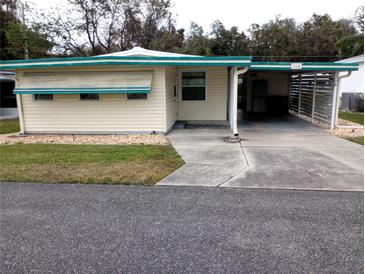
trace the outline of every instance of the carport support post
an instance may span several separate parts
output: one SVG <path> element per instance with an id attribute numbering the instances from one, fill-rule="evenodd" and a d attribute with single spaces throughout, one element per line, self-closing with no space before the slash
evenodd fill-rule
<path id="1" fill-rule="evenodd" d="M 299 87 L 298 102 L 298 111 L 297 115 L 298 117 L 300 116 L 301 100 L 302 84 L 302 74 L 299 74 Z"/>
<path id="2" fill-rule="evenodd" d="M 314 75 L 313 84 L 313 93 L 312 97 L 313 95 L 312 102 L 312 108 L 311 121 L 313 124 L 314 120 L 315 112 L 315 108 L 316 90 L 317 78 L 317 74 Z"/>
<path id="3" fill-rule="evenodd" d="M 16 94 L 17 107 L 19 116 L 20 132 L 22 134 L 24 134 L 24 125 L 23 112 L 22 99 L 20 94 Z"/>
<path id="4" fill-rule="evenodd" d="M 331 128 L 331 130 L 335 128 L 337 112 L 337 106 L 339 87 L 339 72 L 336 72 L 335 75 L 335 86 L 332 101 L 331 119 L 330 130 Z"/>
<path id="5" fill-rule="evenodd" d="M 247 67 L 239 69 L 237 68 L 239 67 L 232 67 L 230 70 L 229 74 L 230 78 L 229 80 L 230 86 L 229 84 L 230 92 L 230 125 L 232 132 L 233 130 L 233 135 L 231 138 L 232 141 L 239 141 L 239 135 L 237 127 L 237 112 L 238 90 L 238 76 L 245 73 L 248 69 Z"/>
<path id="6" fill-rule="evenodd" d="M 340 84 L 340 79 L 345 78 L 350 76 L 352 72 L 351 71 L 347 71 L 347 74 L 343 75 L 340 76 L 339 72 L 336 72 L 335 75 L 335 87 L 333 96 L 332 107 L 331 120 L 330 129 L 334 129 L 336 126 L 338 115 L 339 96 Z"/>

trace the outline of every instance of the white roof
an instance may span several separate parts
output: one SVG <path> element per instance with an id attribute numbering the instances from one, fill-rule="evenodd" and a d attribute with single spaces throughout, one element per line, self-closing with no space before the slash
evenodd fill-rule
<path id="1" fill-rule="evenodd" d="M 141 47 L 133 47 L 133 48 L 129 50 L 111 53 L 107 54 L 99 55 L 97 56 L 147 56 L 166 57 L 179 57 L 183 56 L 190 57 L 199 57 L 196 55 L 190 55 L 174 53 L 158 51 L 150 50 L 145 49 Z"/>
<path id="2" fill-rule="evenodd" d="M 337 61 L 334 63 L 364 63 L 364 55 L 362 55 L 364 54 L 352 57 Z"/>

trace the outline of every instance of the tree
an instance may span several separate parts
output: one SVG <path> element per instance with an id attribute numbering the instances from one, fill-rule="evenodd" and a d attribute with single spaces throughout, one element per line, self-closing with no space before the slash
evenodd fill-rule
<path id="1" fill-rule="evenodd" d="M 243 55 L 248 54 L 248 39 L 244 33 L 245 32 L 239 32 L 237 27 L 233 26 L 229 31 L 224 27 L 223 23 L 217 20 L 212 24 L 211 39 L 211 50 L 214 55 Z"/>
<path id="2" fill-rule="evenodd" d="M 364 33 L 364 6 L 359 6 L 355 12 L 355 16 L 354 20 L 356 25 L 360 32 L 360 33 Z"/>
<path id="3" fill-rule="evenodd" d="M 0 28 L 1 44 L 1 59 L 21 58 L 27 45 L 33 58 L 45 56 L 51 54 L 65 56 L 84 56 L 95 55 L 125 50 L 135 46 L 139 46 L 156 50 L 178 52 L 199 55 L 252 55 L 257 60 L 272 61 L 330 61 L 343 57 L 363 53 L 364 7 L 359 7 L 353 19 L 334 20 L 328 15 L 314 15 L 304 22 L 299 24 L 292 18 L 282 18 L 278 16 L 274 19 L 264 24 L 254 24 L 245 32 L 240 30 L 235 26 L 227 29 L 221 21 L 215 21 L 208 32 L 193 21 L 187 34 L 184 29 L 177 29 L 175 20 L 171 12 L 171 0 L 68 0 L 67 10 L 62 8 L 56 9 L 41 16 L 37 15 L 24 26 L 18 17 L 17 0 L 1 0 Z"/>
<path id="4" fill-rule="evenodd" d="M 354 23 L 357 28 L 360 32 L 361 33 L 356 33 L 352 35 L 346 36 L 337 41 L 336 44 L 337 48 L 340 50 L 341 54 L 346 55 L 352 56 L 359 55 L 364 53 L 364 6 L 360 6 L 355 12 Z"/>
<path id="5" fill-rule="evenodd" d="M 203 28 L 194 22 L 192 22 L 190 26 L 190 29 L 184 43 L 183 52 L 188 54 L 197 55 L 211 55 L 211 42 L 209 38 L 204 33 L 204 32 Z"/>
<path id="6" fill-rule="evenodd" d="M 5 32 L 8 25 L 11 21 L 15 20 L 15 19 L 12 15 L 12 14 L 6 11 L 1 7 L 0 12 L 0 58 L 3 59 L 14 59 L 14 57 L 9 51 L 10 46 L 8 41 L 6 37 L 6 33 Z"/>
<path id="7" fill-rule="evenodd" d="M 298 31 L 295 19 L 289 18 L 281 19 L 279 16 L 263 25 L 255 24 L 251 25 L 249 32 L 251 37 L 250 42 L 250 47 L 251 55 L 256 56 L 257 61 L 263 59 L 267 61 L 275 60 L 273 61 L 287 60 L 289 56 L 298 55 L 297 51 L 298 49 Z"/>
<path id="8" fill-rule="evenodd" d="M 56 51 L 66 54 L 77 55 L 94 55 L 128 49 L 134 46 L 140 46 L 151 49 L 173 50 L 182 46 L 183 37 L 180 35 L 184 33 L 176 31 L 174 21 L 169 10 L 170 8 L 170 0 L 148 0 L 144 1 L 134 0 L 68 0 L 74 12 L 69 12 L 59 9 L 52 13 L 46 15 L 46 20 L 48 17 L 48 25 L 56 44 Z"/>
<path id="9" fill-rule="evenodd" d="M 356 34 L 356 30 L 351 21 L 343 19 L 336 21 L 332 20 L 330 16 L 326 14 L 324 15 L 320 15 L 314 14 L 310 19 L 304 22 L 304 23 L 300 28 L 300 38 L 299 36 L 300 46 L 298 50 L 300 55 L 309 56 L 316 56 L 317 58 L 307 59 L 313 61 L 333 61 L 340 53 L 336 45 L 337 41 L 344 37 Z"/>
<path id="10" fill-rule="evenodd" d="M 5 0 L 1 0 L 0 19 L 0 35 L 1 39 L 0 48 L 0 59 L 24 59 L 24 51 L 27 47 L 30 57 L 35 58 L 46 57 L 53 45 L 48 36 L 42 29 L 41 27 L 35 24 L 25 25 L 18 18 L 18 6 L 17 1 Z"/>
<path id="11" fill-rule="evenodd" d="M 17 21 L 13 21 L 8 24 L 5 32 L 9 47 L 8 52 L 16 59 L 24 59 L 24 54 L 23 49 L 27 46 L 31 58 L 40 58 L 48 56 L 48 52 L 53 46 L 52 42 L 48 41 L 46 34 L 40 33 L 38 29 L 34 28 L 29 28 L 23 24 L 22 24 Z"/>

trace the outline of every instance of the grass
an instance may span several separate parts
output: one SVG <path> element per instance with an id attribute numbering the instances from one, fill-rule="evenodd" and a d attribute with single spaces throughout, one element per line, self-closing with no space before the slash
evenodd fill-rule
<path id="1" fill-rule="evenodd" d="M 350 112 L 340 111 L 339 114 L 339 118 L 356 123 L 362 125 L 364 125 L 364 113 L 358 112 Z"/>
<path id="2" fill-rule="evenodd" d="M 20 119 L 16 119 L 18 118 L 14 119 L 0 120 L 0 134 L 4 134 L 18 132 L 20 131 L 19 120 Z"/>
<path id="3" fill-rule="evenodd" d="M 123 184 L 148 185 L 154 184 L 184 164 L 183 160 L 171 146 L 163 145 L 68 145 L 46 144 L 18 144 L 14 145 L 0 145 L 1 156 L 0 161 L 1 166 L 0 173 L 0 181 L 34 182 L 45 183 L 74 183 Z"/>
<path id="4" fill-rule="evenodd" d="M 359 144 L 364 145 L 364 136 L 360 136 L 358 137 L 353 137 L 345 138 L 348 140 Z"/>

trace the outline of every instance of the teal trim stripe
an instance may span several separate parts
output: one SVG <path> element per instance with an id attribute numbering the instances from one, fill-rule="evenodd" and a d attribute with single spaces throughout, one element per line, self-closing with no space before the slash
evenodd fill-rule
<path id="1" fill-rule="evenodd" d="M 106 65 L 153 65 L 162 66 L 166 65 L 181 66 L 247 66 L 251 61 L 252 57 L 248 56 L 238 56 L 198 57 L 162 57 L 140 56 L 98 56 L 94 57 L 59 58 L 23 60 L 5 61 L 0 62 L 0 69 L 13 69 L 36 68 L 61 67 L 87 66 Z"/>
<path id="2" fill-rule="evenodd" d="M 5 61 L 1 60 L 1 64 L 29 63 L 40 62 L 65 62 L 76 61 L 109 60 L 116 60 L 120 61 L 124 60 L 126 61 L 130 60 L 145 61 L 159 61 L 157 60 L 166 61 L 219 61 L 232 60 L 251 61 L 253 57 L 249 56 L 190 56 L 184 56 L 168 57 L 160 56 L 162 57 L 150 56 L 94 56 L 90 57 L 77 57 L 55 58 L 28 59 L 26 60 L 9 60 Z"/>
<path id="3" fill-rule="evenodd" d="M 294 63 L 286 62 L 253 62 L 250 66 L 250 70 L 277 71 L 354 71 L 358 70 L 358 64 L 354 63 L 342 64 L 327 62 L 305 62 L 301 63 L 303 68 L 299 69 L 292 69 L 291 66 Z"/>
<path id="4" fill-rule="evenodd" d="M 305 68 L 305 67 L 301 69 L 298 70 L 292 69 L 289 67 L 288 68 L 284 67 L 277 67 L 273 68 L 265 67 L 250 67 L 250 70 L 253 71 L 285 71 L 290 72 L 290 71 L 294 72 L 301 71 L 356 71 L 359 69 L 357 68 L 339 68 L 327 67 Z"/>
<path id="5" fill-rule="evenodd" d="M 304 65 L 327 65 L 332 66 L 330 65 L 343 66 L 349 66 L 347 65 L 355 66 L 358 64 L 356 63 L 344 63 L 326 62 L 252 62 L 252 65 L 289 65 L 289 66 L 293 63 L 300 63 Z"/>
<path id="6" fill-rule="evenodd" d="M 227 66 L 248 67 L 252 70 L 268 70 L 291 71 L 325 70 L 329 71 L 353 71 L 358 69 L 358 63 L 344 63 L 322 62 L 297 62 L 302 64 L 302 68 L 297 70 L 291 68 L 291 62 L 251 62 L 252 56 L 224 56 L 204 57 L 198 56 L 194 57 L 188 56 L 163 57 L 149 56 L 95 56 L 93 57 L 82 57 L 60 58 L 37 59 L 29 60 L 0 61 L 0 69 L 29 69 L 46 68 L 69 67 L 104 66 L 124 65 L 155 66 Z"/>
<path id="7" fill-rule="evenodd" d="M 193 61 L 161 61 L 163 60 L 155 61 L 135 61 L 137 60 L 126 61 L 122 60 L 118 61 L 110 61 L 104 60 L 99 61 L 97 60 L 93 61 L 83 62 L 84 61 L 76 62 L 53 62 L 45 63 L 47 62 L 33 63 L 29 63 L 7 64 L 0 64 L 0 69 L 10 69 L 14 70 L 19 69 L 44 68 L 65 67 L 74 67 L 97 66 L 101 66 L 128 65 L 132 65 L 155 66 L 244 66 L 249 67 L 250 61 L 241 60 L 219 61 L 221 60 Z"/>
<path id="8" fill-rule="evenodd" d="M 107 93 L 111 94 L 142 93 L 147 93 L 151 92 L 151 87 L 114 87 L 112 88 L 15 88 L 13 92 L 15 94 L 80 94 L 91 93 L 98 94 Z"/>

